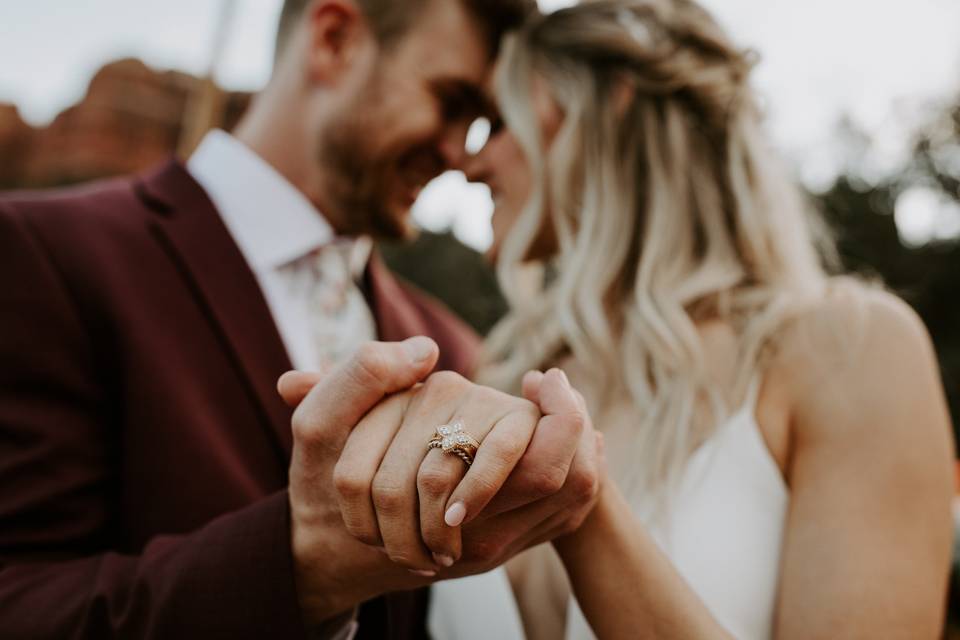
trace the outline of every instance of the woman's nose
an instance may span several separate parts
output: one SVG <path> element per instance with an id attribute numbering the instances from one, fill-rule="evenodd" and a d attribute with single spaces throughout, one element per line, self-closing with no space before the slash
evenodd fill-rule
<path id="1" fill-rule="evenodd" d="M 460 123 L 447 127 L 441 140 L 439 146 L 440 153 L 448 169 L 461 169 L 466 159 L 469 154 L 466 150 L 466 142 L 468 131 L 468 124 L 464 123 Z"/>

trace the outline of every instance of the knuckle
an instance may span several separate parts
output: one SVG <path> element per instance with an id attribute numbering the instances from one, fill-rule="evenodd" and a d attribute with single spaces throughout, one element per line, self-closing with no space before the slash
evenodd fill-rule
<path id="1" fill-rule="evenodd" d="M 408 568 L 414 569 L 418 568 L 409 554 L 399 551 L 395 551 L 388 549 L 387 554 L 388 558 L 395 564 Z"/>
<path id="2" fill-rule="evenodd" d="M 478 475 L 471 479 L 469 485 L 464 487 L 465 489 L 464 494 L 468 497 L 479 502 L 485 502 L 499 491 L 500 485 L 493 477 L 486 475 Z"/>
<path id="3" fill-rule="evenodd" d="M 352 534 L 357 540 L 366 545 L 372 547 L 381 546 L 383 543 L 382 538 L 377 534 L 370 533 L 366 531 L 361 531 L 356 534 Z"/>
<path id="4" fill-rule="evenodd" d="M 569 535 L 574 533 L 579 530 L 586 518 L 586 515 L 578 515 L 565 521 L 561 527 L 561 535 Z"/>
<path id="5" fill-rule="evenodd" d="M 311 425 L 303 405 L 302 405 L 294 411 L 291 421 L 291 427 L 294 439 L 299 442 L 312 440 L 315 436 L 315 430 L 311 428 Z"/>
<path id="6" fill-rule="evenodd" d="M 294 442 L 304 442 L 308 439 L 310 435 L 303 420 L 295 413 L 291 421 L 291 429 Z"/>
<path id="7" fill-rule="evenodd" d="M 423 384 L 423 391 L 425 395 L 431 398 L 446 398 L 463 394 L 468 389 L 471 384 L 468 380 L 455 371 L 438 371 L 430 376 Z"/>
<path id="8" fill-rule="evenodd" d="M 599 475 L 594 469 L 578 469 L 572 473 L 569 480 L 570 490 L 573 497 L 578 503 L 586 503 L 592 501 L 599 491 Z"/>
<path id="9" fill-rule="evenodd" d="M 378 532 L 371 531 L 364 522 L 354 518 L 344 517 L 344 524 L 347 531 L 350 535 L 359 541 L 369 546 L 376 546 L 382 543 Z"/>
<path id="10" fill-rule="evenodd" d="M 572 430 L 579 436 L 583 431 L 587 423 L 587 419 L 585 413 L 580 410 L 567 414 L 566 419 L 569 423 Z"/>
<path id="11" fill-rule="evenodd" d="M 449 555 L 452 548 L 451 542 L 441 529 L 440 527 L 423 525 L 421 534 L 424 545 L 433 552 L 442 553 Z"/>
<path id="12" fill-rule="evenodd" d="M 539 498 L 548 497 L 556 494 L 561 491 L 567 479 L 564 469 L 557 467 L 552 467 L 541 471 L 533 475 L 530 480 L 530 491 Z"/>
<path id="13" fill-rule="evenodd" d="M 291 420 L 291 430 L 294 442 L 310 447 L 332 447 L 335 443 L 329 429 L 323 428 L 309 412 L 303 411 L 294 414 Z"/>
<path id="14" fill-rule="evenodd" d="M 542 415 L 539 406 L 530 401 L 523 398 L 516 398 L 515 400 L 517 404 L 515 411 L 533 418 L 534 421 L 539 420 Z"/>
<path id="15" fill-rule="evenodd" d="M 492 460 L 494 464 L 501 466 L 512 466 L 522 455 L 526 448 L 526 442 L 516 433 L 503 430 L 495 430 L 483 440 L 484 454 Z"/>
<path id="16" fill-rule="evenodd" d="M 513 405 L 515 399 L 511 396 L 486 386 L 478 385 L 473 385 L 471 389 L 471 397 L 478 405 L 487 406 L 502 406 L 505 402 L 509 408 Z"/>
<path id="17" fill-rule="evenodd" d="M 449 492 L 453 484 L 453 479 L 445 472 L 441 469 L 436 467 L 423 465 L 418 472 L 417 481 L 418 488 L 420 492 L 432 497 L 436 497 L 444 495 Z"/>
<path id="18" fill-rule="evenodd" d="M 371 488 L 371 483 L 362 477 L 348 470 L 347 465 L 339 463 L 334 467 L 333 479 L 334 487 L 338 494 L 344 499 L 350 501 L 369 495 Z"/>
<path id="19" fill-rule="evenodd" d="M 352 359 L 351 373 L 360 384 L 367 385 L 376 385 L 386 378 L 387 366 L 382 349 L 374 342 L 366 342 L 358 348 Z"/>
<path id="20" fill-rule="evenodd" d="M 402 488 L 375 478 L 372 490 L 372 497 L 375 508 L 378 512 L 388 514 L 394 514 L 403 510 L 407 498 L 406 493 Z"/>
<path id="21" fill-rule="evenodd" d="M 459 391 L 465 388 L 470 384 L 464 377 L 457 373 L 452 371 L 438 371 L 430 376 L 424 383 L 427 391 L 433 393 L 440 392 Z"/>

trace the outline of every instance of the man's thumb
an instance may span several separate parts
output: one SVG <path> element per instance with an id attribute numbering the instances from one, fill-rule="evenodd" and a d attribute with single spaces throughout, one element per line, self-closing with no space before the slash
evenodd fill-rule
<path id="1" fill-rule="evenodd" d="M 277 384 L 278 393 L 287 405 L 292 408 L 296 408 L 316 385 L 329 373 L 329 369 L 318 371 L 301 371 L 295 370 L 287 372 L 280 377 Z"/>
<path id="2" fill-rule="evenodd" d="M 340 449 L 353 428 L 365 414 L 387 395 L 408 389 L 424 379 L 434 368 L 439 354 L 437 344 L 425 337 L 415 337 L 399 343 L 366 343 L 346 362 L 325 374 L 314 384 L 296 410 L 293 421 L 294 436 L 297 441 L 308 447 L 313 443 Z M 310 383 L 305 377 L 285 381 L 301 385 Z"/>

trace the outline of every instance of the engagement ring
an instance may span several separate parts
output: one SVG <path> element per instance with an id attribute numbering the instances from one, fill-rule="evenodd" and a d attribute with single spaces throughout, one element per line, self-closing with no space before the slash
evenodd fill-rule
<path id="1" fill-rule="evenodd" d="M 480 445 L 478 441 L 465 431 L 462 420 L 456 419 L 453 423 L 437 427 L 435 434 L 428 443 L 428 449 L 439 449 L 446 453 L 452 454 L 461 458 L 468 466 L 472 465 L 476 452 Z"/>

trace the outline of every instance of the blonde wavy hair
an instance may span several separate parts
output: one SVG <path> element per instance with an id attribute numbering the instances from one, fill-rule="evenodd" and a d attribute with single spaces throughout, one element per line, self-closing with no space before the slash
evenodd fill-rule
<path id="1" fill-rule="evenodd" d="M 710 14 L 690 0 L 595 0 L 535 18 L 506 39 L 496 79 L 502 115 L 527 156 L 534 179 L 533 193 L 501 250 L 497 273 L 512 310 L 490 335 L 480 379 L 501 388 L 516 389 L 524 372 L 572 358 L 586 375 L 595 421 L 602 430 L 602 404 L 623 397 L 633 409 L 641 459 L 632 465 L 651 488 L 676 477 L 689 455 L 720 424 L 729 396 L 709 380 L 698 325 L 718 319 L 734 329 L 739 343 L 733 397 L 741 397 L 761 372 L 764 352 L 786 319 L 807 302 L 821 297 L 828 283 L 822 247 L 803 196 L 768 146 L 748 80 L 753 57 L 734 47 Z M 532 105 L 535 76 L 543 80 L 563 115 L 563 123 L 546 152 Z M 556 233 L 559 248 L 549 265 L 543 265 L 533 291 L 520 284 L 529 251 L 547 221 Z"/>

